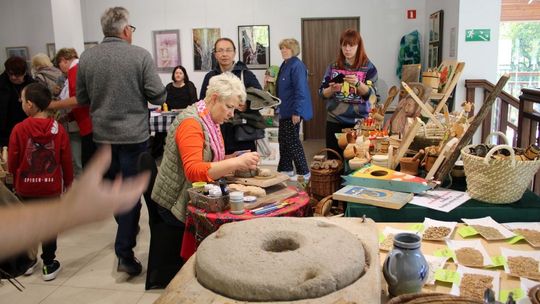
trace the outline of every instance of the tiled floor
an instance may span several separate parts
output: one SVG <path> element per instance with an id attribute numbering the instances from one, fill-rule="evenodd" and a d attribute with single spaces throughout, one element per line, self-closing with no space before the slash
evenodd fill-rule
<path id="1" fill-rule="evenodd" d="M 61 234 L 58 239 L 57 259 L 61 262 L 63 269 L 55 280 L 46 282 L 41 279 L 41 270 L 37 271 L 31 276 L 17 278 L 27 288 L 21 293 L 4 280 L 0 285 L 0 304 L 35 304 L 39 303 L 52 304 L 83 304 L 87 303 L 100 304 L 120 303 L 125 304 L 142 304 L 153 303 L 159 296 L 162 290 L 152 291 L 145 291 L 144 287 L 148 254 L 149 238 L 148 216 L 146 208 L 143 204 L 140 223 L 141 230 L 138 238 L 138 242 L 135 252 L 137 257 L 143 265 L 143 274 L 129 280 L 127 275 L 116 273 L 116 259 L 113 246 L 117 226 L 114 219 L 86 226 Z M 309 140 L 304 142 L 306 157 L 309 161 L 315 153 L 322 149 L 324 140 Z"/>

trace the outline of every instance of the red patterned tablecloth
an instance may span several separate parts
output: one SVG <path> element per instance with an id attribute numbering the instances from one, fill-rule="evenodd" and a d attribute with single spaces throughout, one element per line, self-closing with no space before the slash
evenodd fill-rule
<path id="1" fill-rule="evenodd" d="M 181 256 L 185 262 L 194 254 L 198 246 L 207 236 L 216 231 L 222 225 L 230 222 L 246 220 L 262 217 L 276 217 L 280 216 L 287 217 L 303 217 L 311 215 L 311 208 L 309 204 L 309 197 L 306 192 L 302 192 L 295 196 L 286 200 L 294 203 L 283 208 L 267 214 L 261 215 L 255 215 L 246 209 L 245 213 L 240 215 L 231 214 L 228 210 L 223 212 L 215 213 L 211 213 L 207 212 L 203 209 L 197 208 L 191 205 L 187 206 L 187 213 L 181 251 Z"/>

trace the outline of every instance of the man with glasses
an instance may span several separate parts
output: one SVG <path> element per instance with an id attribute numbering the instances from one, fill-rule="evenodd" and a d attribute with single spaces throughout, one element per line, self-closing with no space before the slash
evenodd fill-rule
<path id="1" fill-rule="evenodd" d="M 24 58 L 18 57 L 9 57 L 4 64 L 5 70 L 0 76 L 0 148 L 4 146 L 8 146 L 11 131 L 16 124 L 22 121 L 27 117 L 22 109 L 20 97 L 22 89 L 28 84 L 34 82 L 31 76 L 27 72 L 27 64 Z"/>
<path id="2" fill-rule="evenodd" d="M 243 81 L 245 88 L 251 88 L 263 89 L 256 77 L 248 68 L 245 63 L 239 61 L 235 62 L 236 52 L 236 48 L 233 42 L 230 38 L 219 38 L 214 45 L 214 55 L 218 64 L 215 68 L 206 74 L 201 87 L 200 99 L 204 99 L 206 95 L 207 87 L 210 79 L 215 76 L 225 72 L 231 72 Z M 236 125 L 229 122 L 221 125 L 221 131 L 225 144 L 226 154 L 230 154 L 236 151 L 249 150 L 256 151 L 256 145 L 254 140 L 246 141 L 238 141 L 235 136 L 235 131 Z M 249 109 L 250 101 L 248 100 L 242 107 L 235 112 L 234 121 L 243 121 L 243 119 L 263 120 L 259 112 Z"/>
<path id="3" fill-rule="evenodd" d="M 81 55 L 77 77 L 76 97 L 79 104 L 90 106 L 90 114 L 93 126 L 93 139 L 98 145 L 111 144 L 112 162 L 107 174 L 108 178 L 113 179 L 119 174 L 125 177 L 137 175 L 137 161 L 140 155 L 147 150 L 147 142 L 149 138 L 148 110 L 147 101 L 155 105 L 161 105 L 165 101 L 166 91 L 157 73 L 156 67 L 150 53 L 141 47 L 131 45 L 135 27 L 129 23 L 129 13 L 124 7 L 114 7 L 106 10 L 101 18 L 101 26 L 105 37 L 99 45 L 87 50 Z M 142 269 L 141 263 L 135 258 L 133 250 L 136 244 L 141 205 L 139 200 L 133 209 L 115 217 L 118 227 L 115 243 L 115 252 L 118 258 L 117 271 L 126 273 L 133 276 L 141 273 Z"/>

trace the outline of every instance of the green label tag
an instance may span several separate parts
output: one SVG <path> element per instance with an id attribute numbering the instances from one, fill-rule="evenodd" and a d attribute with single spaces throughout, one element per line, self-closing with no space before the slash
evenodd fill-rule
<path id="1" fill-rule="evenodd" d="M 437 281 L 452 283 L 458 283 L 459 279 L 459 275 L 457 272 L 449 270 L 441 269 L 437 269 L 435 272 L 434 276 Z"/>
<path id="2" fill-rule="evenodd" d="M 424 229 L 424 225 L 421 223 L 417 223 L 412 225 L 408 228 L 411 230 L 416 231 L 420 231 Z"/>
<path id="3" fill-rule="evenodd" d="M 385 239 L 386 238 L 384 234 L 380 233 L 379 232 L 378 240 L 379 238 L 379 243 L 382 243 Z"/>
<path id="4" fill-rule="evenodd" d="M 516 236 L 507 241 L 510 244 L 514 244 L 520 241 L 525 239 L 524 237 L 520 235 L 516 235 Z"/>
<path id="5" fill-rule="evenodd" d="M 466 226 L 458 228 L 457 232 L 464 238 L 478 234 L 478 233 L 473 227 L 469 226 Z"/>
<path id="6" fill-rule="evenodd" d="M 506 264 L 506 260 L 505 260 L 504 256 L 493 256 L 495 257 L 491 257 L 492 263 L 492 264 L 488 266 L 489 268 L 496 267 L 504 266 Z"/>
<path id="7" fill-rule="evenodd" d="M 504 303 L 507 302 L 508 296 L 511 291 L 513 294 L 513 298 L 514 300 L 518 300 L 524 297 L 525 296 L 525 292 L 520 288 L 514 288 L 516 289 L 506 290 L 500 290 L 499 299 L 500 301 Z"/>
<path id="8" fill-rule="evenodd" d="M 451 258 L 455 260 L 453 251 L 451 250 L 447 247 L 444 248 L 440 249 L 439 249 L 434 252 L 434 256 L 441 257 L 446 257 Z"/>

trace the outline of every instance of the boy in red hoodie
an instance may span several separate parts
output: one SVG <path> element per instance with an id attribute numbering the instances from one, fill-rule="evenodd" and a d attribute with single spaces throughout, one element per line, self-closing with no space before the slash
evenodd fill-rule
<path id="1" fill-rule="evenodd" d="M 15 126 L 10 136 L 8 153 L 8 167 L 14 178 L 14 184 L 15 192 L 26 202 L 39 198 L 59 197 L 71 184 L 73 179 L 73 172 L 70 147 L 68 135 L 62 125 L 49 116 L 45 110 L 51 101 L 51 93 L 46 87 L 38 83 L 32 83 L 25 87 L 21 94 L 22 109 L 29 117 Z M 48 242 L 42 243 L 43 279 L 47 281 L 55 279 L 61 267 L 55 256 L 56 248 L 56 237 Z M 37 264 L 37 260 L 28 270 L 25 274 L 30 275 Z"/>

